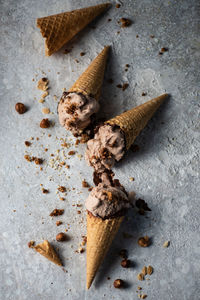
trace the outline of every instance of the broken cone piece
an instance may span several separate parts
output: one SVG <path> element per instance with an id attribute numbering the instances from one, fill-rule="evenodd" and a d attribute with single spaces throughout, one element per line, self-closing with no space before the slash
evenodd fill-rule
<path id="1" fill-rule="evenodd" d="M 62 266 L 62 264 L 58 256 L 55 251 L 51 245 L 48 241 L 49 240 L 44 240 L 44 242 L 39 244 L 34 247 L 35 250 L 42 255 L 47 258 L 47 259 L 60 266 Z"/>

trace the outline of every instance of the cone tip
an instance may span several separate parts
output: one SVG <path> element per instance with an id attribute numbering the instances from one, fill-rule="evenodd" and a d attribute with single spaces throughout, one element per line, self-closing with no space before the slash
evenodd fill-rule
<path id="1" fill-rule="evenodd" d="M 91 279 L 87 279 L 86 288 L 88 291 L 90 289 L 93 279 L 89 278 Z"/>

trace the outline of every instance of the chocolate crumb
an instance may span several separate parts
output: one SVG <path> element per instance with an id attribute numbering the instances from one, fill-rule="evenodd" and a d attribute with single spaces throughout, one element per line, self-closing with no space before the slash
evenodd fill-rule
<path id="1" fill-rule="evenodd" d="M 62 233 L 58 233 L 56 236 L 56 240 L 59 242 L 61 242 L 66 241 L 67 237 L 65 233 L 61 232 Z"/>
<path id="2" fill-rule="evenodd" d="M 112 21 L 111 17 L 110 19 L 109 17 L 108 22 Z"/>
<path id="3" fill-rule="evenodd" d="M 128 83 L 124 83 L 122 87 L 123 92 L 124 91 L 128 88 L 129 84 Z"/>
<path id="4" fill-rule="evenodd" d="M 154 39 L 152 38 L 156 37 L 154 35 L 150 35 L 150 38 Z"/>
<path id="5" fill-rule="evenodd" d="M 123 28 L 128 27 L 132 24 L 132 21 L 129 19 L 125 18 L 121 18 L 120 20 L 122 29 Z"/>
<path id="6" fill-rule="evenodd" d="M 46 118 L 47 119 L 43 119 L 40 123 L 40 127 L 43 128 L 49 128 L 50 126 L 50 121 Z"/>
<path id="7" fill-rule="evenodd" d="M 139 38 L 139 35 L 137 33 L 136 38 Z"/>
<path id="8" fill-rule="evenodd" d="M 162 48 L 161 48 L 160 52 L 163 53 L 168 51 L 168 48 L 164 47 Z"/>
<path id="9" fill-rule="evenodd" d="M 25 145 L 28 147 L 32 146 L 31 145 L 31 142 L 27 141 L 25 141 Z"/>
<path id="10" fill-rule="evenodd" d="M 50 216 L 56 216 L 63 215 L 64 211 L 64 209 L 54 209 L 50 214 Z"/>
<path id="11" fill-rule="evenodd" d="M 82 52 L 81 51 L 80 56 L 83 56 L 87 53 L 83 52 Z"/>
<path id="12" fill-rule="evenodd" d="M 19 114 L 24 114 L 27 110 L 26 106 L 22 103 L 18 102 L 17 104 L 16 102 L 15 109 Z"/>
<path id="13" fill-rule="evenodd" d="M 117 85 L 116 86 L 116 87 L 121 88 L 123 87 L 121 86 L 123 85 L 119 84 Z"/>
<path id="14" fill-rule="evenodd" d="M 89 192 L 92 191 L 93 188 L 91 186 L 88 190 Z"/>
<path id="15" fill-rule="evenodd" d="M 113 284 L 115 288 L 122 288 L 124 285 L 124 281 L 120 279 L 116 279 Z"/>
<path id="16" fill-rule="evenodd" d="M 81 211 L 79 210 L 78 209 L 77 214 L 81 214 Z"/>
<path id="17" fill-rule="evenodd" d="M 43 163 L 43 159 L 39 158 L 34 158 L 34 161 L 36 165 L 41 165 Z"/>
<path id="18" fill-rule="evenodd" d="M 44 194 L 48 194 L 49 192 L 50 191 L 44 188 L 42 188 L 43 195 Z"/>
<path id="19" fill-rule="evenodd" d="M 142 92 L 142 96 L 146 96 L 148 94 L 146 92 Z"/>
<path id="20" fill-rule="evenodd" d="M 73 50 L 71 49 L 65 49 L 64 52 L 64 54 L 68 54 Z"/>
<path id="21" fill-rule="evenodd" d="M 82 182 L 82 187 L 87 188 L 91 187 L 90 186 L 86 181 L 85 178 Z"/>

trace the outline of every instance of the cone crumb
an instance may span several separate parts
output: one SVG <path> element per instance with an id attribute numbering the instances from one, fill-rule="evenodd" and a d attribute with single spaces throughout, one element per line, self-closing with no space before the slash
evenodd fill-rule
<path id="1" fill-rule="evenodd" d="M 165 248 L 169 247 L 170 243 L 170 241 L 165 241 L 163 244 L 164 249 Z"/>

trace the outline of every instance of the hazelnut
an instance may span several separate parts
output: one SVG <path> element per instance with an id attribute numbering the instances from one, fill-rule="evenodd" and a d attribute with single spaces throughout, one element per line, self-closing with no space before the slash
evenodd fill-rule
<path id="1" fill-rule="evenodd" d="M 40 127 L 43 128 L 49 128 L 50 126 L 50 121 L 47 119 L 43 119 L 40 123 Z"/>
<path id="2" fill-rule="evenodd" d="M 66 236 L 65 233 L 61 233 L 63 232 L 59 233 L 56 235 L 56 240 L 59 242 L 65 241 L 66 240 Z"/>
<path id="3" fill-rule="evenodd" d="M 130 260 L 126 259 L 125 259 L 121 261 L 121 266 L 124 268 L 129 268 L 130 266 L 130 262 L 131 264 Z"/>
<path id="4" fill-rule="evenodd" d="M 148 236 L 145 236 L 138 239 L 138 245 L 142 247 L 148 247 L 150 244 L 150 240 Z"/>
<path id="5" fill-rule="evenodd" d="M 120 279 L 116 279 L 113 284 L 115 288 L 122 288 L 124 284 L 124 281 Z"/>
<path id="6" fill-rule="evenodd" d="M 16 111 L 20 114 L 24 114 L 27 110 L 26 106 L 22 103 L 16 103 L 15 108 Z"/>

